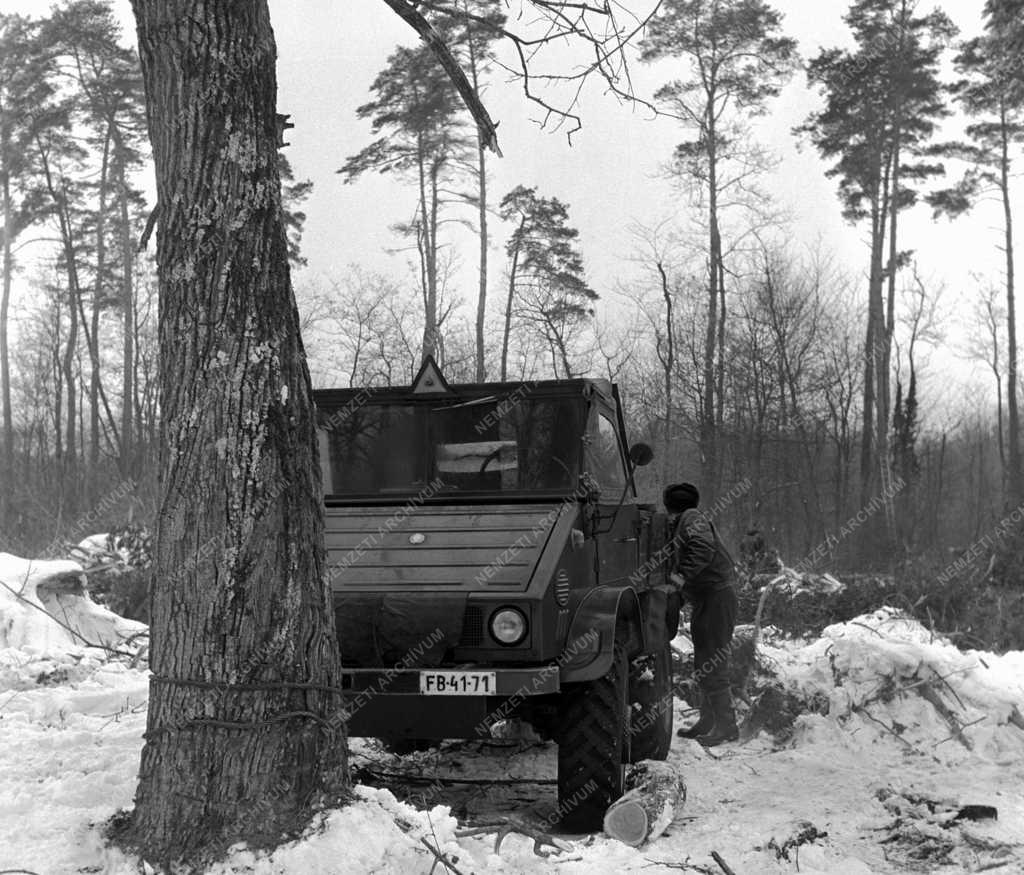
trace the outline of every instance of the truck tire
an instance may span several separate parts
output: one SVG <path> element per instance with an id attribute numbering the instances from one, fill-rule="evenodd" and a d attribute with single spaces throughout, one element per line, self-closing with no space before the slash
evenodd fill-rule
<path id="1" fill-rule="evenodd" d="M 668 755 L 673 735 L 673 711 L 672 662 L 670 645 L 666 643 L 658 652 L 642 661 L 640 666 L 630 672 L 631 733 L 630 763 L 635 763 L 645 759 L 665 760 Z M 653 670 L 654 679 L 642 681 L 641 676 L 646 669 Z"/>
<path id="2" fill-rule="evenodd" d="M 601 830 L 605 812 L 624 792 L 624 764 L 628 759 L 629 742 L 628 723 L 628 664 L 624 645 L 616 640 L 612 664 L 605 676 L 592 681 L 569 685 L 563 690 L 558 717 L 558 808 L 562 828 L 570 832 L 587 832 Z"/>

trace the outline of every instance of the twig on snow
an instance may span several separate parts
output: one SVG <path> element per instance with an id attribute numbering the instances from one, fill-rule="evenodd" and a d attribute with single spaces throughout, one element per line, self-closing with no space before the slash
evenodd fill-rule
<path id="1" fill-rule="evenodd" d="M 966 743 L 962 730 L 987 720 L 987 715 L 983 715 L 983 716 L 963 725 L 959 726 L 959 731 L 937 742 L 933 743 L 932 747 L 936 747 L 948 741 L 955 739 L 959 740 L 963 743 L 970 749 L 972 749 L 970 745 Z"/>
<path id="2" fill-rule="evenodd" d="M 533 851 L 536 855 L 546 858 L 555 853 L 560 853 L 572 850 L 574 846 L 555 837 L 550 834 L 535 829 L 518 820 L 510 819 L 494 823 L 484 824 L 459 830 L 455 833 L 457 837 L 466 837 L 484 835 L 491 833 L 496 833 L 494 848 L 494 853 L 498 855 L 503 840 L 510 834 L 514 832 L 533 839 L 534 843 Z M 552 847 L 555 851 L 543 851 L 545 845 Z"/>
<path id="3" fill-rule="evenodd" d="M 857 713 L 860 713 L 867 717 L 874 722 L 881 726 L 910 749 L 914 749 L 914 747 L 908 740 L 904 738 L 893 728 L 887 725 L 882 721 L 876 718 L 865 709 L 856 708 Z"/>
<path id="4" fill-rule="evenodd" d="M 439 863 L 455 875 L 464 875 L 451 860 L 442 852 L 430 844 L 426 837 L 421 837 L 420 842 L 435 856 L 435 862 L 430 871 L 433 872 L 438 863 Z"/>
<path id="5" fill-rule="evenodd" d="M 680 862 L 662 861 L 645 858 L 651 866 L 660 866 L 671 869 L 678 869 L 682 871 L 693 871 L 701 873 L 704 875 L 714 875 L 714 870 L 706 866 L 699 864 L 693 864 L 689 863 L 689 857 L 687 860 Z M 642 868 L 650 868 L 646 866 Z"/>
<path id="6" fill-rule="evenodd" d="M 728 865 L 717 851 L 712 851 L 711 854 L 712 857 L 726 875 L 736 875 L 735 871 Z"/>
<path id="7" fill-rule="evenodd" d="M 871 627 L 864 623 L 855 620 L 851 620 L 847 622 L 850 625 L 854 625 L 859 626 L 868 630 L 874 633 L 879 637 L 884 638 L 884 636 L 878 630 Z"/>

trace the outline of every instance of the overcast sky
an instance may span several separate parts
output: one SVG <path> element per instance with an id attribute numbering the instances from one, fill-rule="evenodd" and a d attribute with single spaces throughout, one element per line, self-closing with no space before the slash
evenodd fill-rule
<path id="1" fill-rule="evenodd" d="M 279 105 L 295 122 L 288 153 L 299 176 L 315 181 L 304 241 L 309 276 L 337 276 L 353 261 L 407 277 L 408 254 L 386 255 L 397 242 L 388 225 L 411 218 L 415 193 L 372 173 L 347 186 L 335 172 L 345 158 L 371 141 L 369 124 L 355 120 L 355 107 L 369 99 L 369 86 L 397 42 L 415 43 L 416 35 L 379 0 L 270 0 L 279 53 Z M 582 105 L 583 127 L 568 144 L 564 134 L 539 129 L 536 109 L 523 98 L 518 85 L 497 82 L 484 97 L 492 118 L 499 122 L 499 142 L 505 157 L 490 161 L 492 201 L 520 182 L 569 203 L 571 220 L 579 227 L 590 283 L 611 304 L 617 279 L 626 279 L 633 269 L 627 259 L 637 246 L 630 230 L 635 223 L 651 226 L 682 214 L 680 196 L 659 171 L 685 134 L 673 119 L 652 119 L 644 109 L 618 103 L 595 87 L 585 92 Z M 863 272 L 867 257 L 864 228 L 852 228 L 842 220 L 834 182 L 824 176 L 826 168 L 811 144 L 800 147 L 790 131 L 820 104 L 799 72 L 759 125 L 759 134 L 783 162 L 767 187 L 792 218 L 790 237 L 811 244 L 819 238 L 855 273 Z M 946 284 L 945 305 L 954 313 L 965 316 L 973 290 L 972 270 L 998 278 L 1002 259 L 997 249 L 997 211 L 981 212 L 956 222 L 934 221 L 923 205 L 902 219 L 902 247 L 916 250 L 921 275 Z M 803 58 L 814 57 L 822 46 L 850 43 L 843 17 L 847 0 L 780 0 L 786 33 L 797 38 Z M 942 6 L 967 36 L 981 30 L 980 1 L 950 0 Z M 675 75 L 670 63 L 650 66 L 633 63 L 637 92 L 644 96 Z M 475 250 L 466 240 L 461 288 L 468 301 L 475 297 Z M 492 248 L 492 279 L 504 263 L 502 248 L 508 230 L 494 225 Z M 950 318 L 950 345 L 956 343 L 963 319 Z M 965 368 L 937 360 L 966 377 Z M 650 8 L 651 0 L 640 0 L 637 9 Z"/>
<path id="2" fill-rule="evenodd" d="M 302 249 L 310 266 L 295 277 L 298 284 L 341 275 L 352 262 L 408 280 L 409 253 L 388 254 L 398 243 L 388 226 L 411 218 L 416 199 L 412 189 L 369 173 L 349 186 L 335 172 L 349 156 L 370 142 L 369 124 L 355 119 L 355 107 L 369 99 L 369 86 L 397 42 L 415 43 L 415 34 L 380 0 L 269 0 L 278 47 L 279 110 L 292 116 L 288 153 L 298 177 L 314 181 Z M 505 157 L 490 159 L 492 201 L 518 184 L 536 185 L 543 196 L 555 196 L 569 204 L 571 221 L 579 228 L 590 284 L 611 301 L 616 280 L 627 278 L 632 269 L 627 259 L 637 246 L 629 230 L 635 222 L 650 226 L 682 214 L 679 195 L 658 171 L 685 133 L 670 118 L 651 119 L 643 109 L 617 103 L 595 86 L 583 94 L 583 127 L 568 144 L 564 133 L 541 130 L 536 123 L 537 109 L 524 100 L 517 84 L 497 82 L 488 89 L 484 102 L 499 125 L 499 142 Z M 793 240 L 821 240 L 854 272 L 862 271 L 867 259 L 863 230 L 843 223 L 834 185 L 812 146 L 800 147 L 789 131 L 819 104 L 799 72 L 760 124 L 760 136 L 783 162 L 767 187 L 792 218 L 789 233 Z M 903 221 L 903 248 L 915 248 L 922 275 L 946 282 L 946 305 L 964 315 L 972 270 L 1000 278 L 995 211 L 954 222 L 932 221 L 927 207 L 920 207 Z M 803 58 L 813 57 L 821 46 L 849 42 L 842 19 L 847 0 L 780 0 L 785 32 L 797 38 Z M 967 36 L 979 32 L 981 1 L 950 0 L 943 6 Z M 645 96 L 674 75 L 670 64 L 647 66 L 633 65 L 637 93 Z M 470 301 L 475 293 L 475 252 L 468 239 L 463 249 L 462 295 Z M 492 289 L 497 289 L 506 229 L 494 223 Z M 39 14 L 39 0 L 0 0 L 0 9 Z M 128 0 L 116 0 L 127 38 L 134 43 L 134 25 Z M 637 8 L 648 8 L 652 0 L 638 0 Z"/>
<path id="3" fill-rule="evenodd" d="M 351 261 L 378 262 L 381 250 L 395 244 L 387 225 L 412 216 L 414 193 L 387 180 L 367 174 L 354 185 L 344 185 L 334 173 L 344 160 L 371 140 L 368 124 L 355 119 L 354 108 L 368 99 L 370 84 L 397 42 L 414 43 L 416 35 L 379 0 L 270 0 L 279 53 L 280 109 L 291 114 L 296 127 L 290 134 L 289 153 L 298 174 L 315 182 L 304 246 L 312 271 L 334 271 Z M 582 233 L 584 251 L 595 288 L 610 288 L 633 244 L 627 228 L 635 221 L 650 225 L 680 213 L 679 196 L 658 171 L 685 133 L 670 118 L 651 119 L 643 109 L 620 104 L 594 87 L 583 96 L 583 127 L 568 145 L 565 135 L 540 130 L 532 119 L 538 112 L 520 96 L 518 85 L 497 84 L 484 97 L 492 116 L 500 123 L 499 140 L 505 158 L 492 160 L 492 190 L 497 198 L 518 183 L 537 185 L 542 193 L 566 200 Z M 820 233 L 853 264 L 862 262 L 862 232 L 847 227 L 840 217 L 834 182 L 824 178 L 825 166 L 809 144 L 799 151 L 790 132 L 818 103 L 799 73 L 761 124 L 761 135 L 784 161 L 770 187 L 793 216 L 795 235 L 810 238 Z M 932 223 L 925 207 L 907 223 L 906 246 L 918 249 L 923 268 L 961 276 L 964 235 L 977 230 L 975 221 Z M 847 3 L 835 0 L 785 0 L 777 5 L 785 14 L 784 29 L 798 39 L 804 58 L 815 55 L 820 47 L 849 39 L 841 18 Z M 653 67 L 633 64 L 638 93 L 647 94 L 674 74 L 669 63 Z M 974 33 L 981 23 L 975 4 L 958 1 L 947 9 L 965 32 Z M 979 233 L 974 255 L 980 255 L 988 238 Z M 472 267 L 474 255 L 471 249 L 465 255 Z M 998 263 L 994 250 L 988 266 Z M 499 250 L 504 234 L 493 242 Z"/>

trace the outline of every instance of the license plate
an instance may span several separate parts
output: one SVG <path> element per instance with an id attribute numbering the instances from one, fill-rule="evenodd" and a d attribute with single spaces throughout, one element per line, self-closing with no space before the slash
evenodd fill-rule
<path id="1" fill-rule="evenodd" d="M 496 672 L 442 671 L 420 671 L 420 693 L 428 695 L 494 695 L 496 691 Z"/>

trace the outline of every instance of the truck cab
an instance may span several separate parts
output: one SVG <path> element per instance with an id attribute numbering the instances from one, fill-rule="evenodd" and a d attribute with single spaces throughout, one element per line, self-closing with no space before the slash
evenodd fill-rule
<path id="1" fill-rule="evenodd" d="M 325 534 L 341 652 L 349 735 L 391 739 L 487 738 L 500 722 L 519 718 L 559 744 L 559 798 L 567 828 L 597 828 L 607 806 L 622 793 L 622 763 L 668 755 L 672 715 L 669 643 L 678 623 L 679 601 L 663 570 L 668 554 L 664 515 L 637 501 L 633 471 L 652 457 L 646 444 L 628 447 L 617 387 L 599 378 L 451 385 L 429 357 L 409 387 L 322 390 L 315 393 L 325 506 Z"/>

